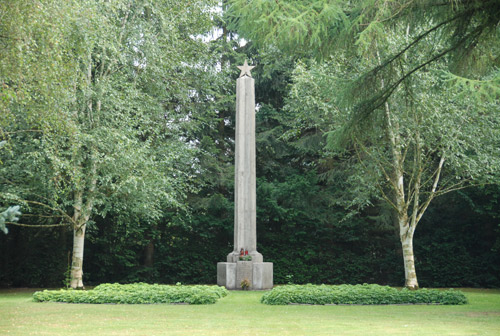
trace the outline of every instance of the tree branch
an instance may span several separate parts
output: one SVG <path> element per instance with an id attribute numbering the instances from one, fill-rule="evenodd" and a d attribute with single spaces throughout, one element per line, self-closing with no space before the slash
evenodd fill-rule
<path id="1" fill-rule="evenodd" d="M 416 219 L 416 223 L 415 224 L 419 222 L 426 210 L 432 200 L 435 196 L 436 190 L 440 177 L 440 176 L 444 162 L 445 161 L 444 156 L 441 156 L 441 157 L 436 174 L 432 189 L 428 198 L 424 204 L 423 204 L 421 209 Z"/>
<path id="2" fill-rule="evenodd" d="M 398 211 L 397 207 L 390 199 L 386 194 L 381 185 L 380 184 L 376 184 L 376 188 L 378 189 L 381 194 L 382 198 L 392 207 Z M 366 171 L 368 171 L 368 167 L 364 164 L 361 158 L 357 149 L 356 143 L 362 146 L 359 142 L 355 142 L 354 148 L 357 156 L 358 160 L 365 170 Z M 381 168 L 384 175 L 389 183 L 393 184 L 393 182 L 388 175 L 382 165 L 379 161 L 375 160 L 379 166 Z M 372 155 L 369 152 L 365 150 L 365 153 L 370 156 Z M 395 188 L 394 184 L 392 188 Z"/>
<path id="3" fill-rule="evenodd" d="M 29 224 L 25 224 L 14 222 L 5 222 L 5 224 L 13 225 L 17 226 L 26 227 L 41 228 L 52 227 L 69 226 L 71 225 L 67 223 L 59 224 L 51 224 L 43 225 Z"/>
<path id="4" fill-rule="evenodd" d="M 27 214 L 22 214 L 19 216 L 26 217 L 31 217 L 48 218 L 61 218 L 64 216 L 60 215 L 51 215 L 53 216 L 43 215 Z"/>
<path id="5" fill-rule="evenodd" d="M 444 56 L 458 48 L 468 40 L 478 37 L 482 32 L 486 25 L 481 25 L 465 36 L 452 46 L 435 55 L 423 63 L 415 67 L 400 78 L 394 83 L 387 87 L 380 95 L 373 98 L 370 102 L 362 105 L 369 107 L 365 109 L 360 118 L 362 119 L 366 118 L 369 113 L 382 107 L 400 84 L 416 72 Z M 445 24 L 454 21 L 464 14 L 444 22 L 434 27 L 434 28 L 418 37 L 407 47 L 387 61 L 373 69 L 371 72 L 355 82 L 366 81 L 366 77 L 374 76 L 386 66 L 394 61 L 398 57 L 399 57 L 412 46 L 419 41 L 429 33 L 435 30 Z M 351 124 L 355 121 L 351 120 Z"/>
<path id="6" fill-rule="evenodd" d="M 58 212 L 62 215 L 58 216 L 54 216 L 52 217 L 57 217 L 64 218 L 70 223 L 74 223 L 72 218 L 65 213 L 62 209 L 56 208 L 48 205 L 37 201 L 33 201 L 20 199 L 17 201 L 24 203 L 36 205 L 46 208 L 53 211 Z M 23 216 L 28 216 L 27 214 L 23 214 Z M 39 215 L 33 215 L 34 217 Z M 45 217 L 43 216 L 38 216 L 41 217 Z"/>

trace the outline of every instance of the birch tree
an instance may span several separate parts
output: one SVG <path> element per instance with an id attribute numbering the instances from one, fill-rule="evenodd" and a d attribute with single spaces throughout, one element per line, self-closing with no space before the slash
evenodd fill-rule
<path id="1" fill-rule="evenodd" d="M 295 71 L 294 82 L 286 107 L 292 129 L 286 137 L 300 137 L 314 129 L 328 137 L 324 156 L 337 162 L 324 173 L 326 179 L 338 177 L 341 170 L 346 170 L 348 187 L 335 202 L 354 211 L 377 205 L 379 199 L 392 209 L 402 249 L 405 273 L 405 287 L 416 289 L 418 285 L 413 248 L 415 230 L 432 201 L 438 196 L 473 185 L 495 182 L 499 174 L 500 117 L 497 112 L 498 101 L 478 101 L 453 90 L 436 69 L 415 76 L 413 80 L 406 83 L 406 90 L 399 90 L 384 104 L 384 108 L 352 126 L 347 134 L 345 127 L 354 114 L 353 108 L 342 104 L 342 99 L 331 94 L 343 90 L 344 85 L 349 85 L 349 74 L 346 69 L 352 70 L 360 67 L 359 63 L 338 57 L 325 64 L 300 65 Z"/>
<path id="2" fill-rule="evenodd" d="M 344 155 L 355 157 L 358 174 L 351 175 L 352 189 L 345 192 L 352 198 L 343 205 L 350 208 L 370 204 L 374 197 L 381 197 L 394 211 L 402 247 L 406 278 L 405 285 L 409 288 L 418 288 L 413 252 L 413 238 L 416 227 L 433 199 L 442 194 L 493 178 L 497 172 L 498 121 L 493 111 L 498 110 L 499 83 L 498 60 L 498 27 L 500 8 L 498 1 L 444 1 L 438 4 L 432 1 L 357 1 L 347 2 L 323 0 L 313 1 L 247 1 L 233 0 L 229 12 L 230 21 L 240 34 L 260 45 L 272 45 L 304 59 L 315 59 L 323 62 L 310 67 L 299 67 L 289 103 L 289 110 L 299 114 L 294 119 L 296 133 L 290 132 L 292 137 L 305 129 L 320 129 L 328 135 L 330 155 L 336 156 L 340 147 L 348 148 Z"/>
<path id="3" fill-rule="evenodd" d="M 33 8 L 46 25 L 33 35 L 45 37 L 61 46 L 56 59 L 66 60 L 63 94 L 46 95 L 54 105 L 41 100 L 40 108 L 54 108 L 52 114 L 64 121 L 60 132 L 51 132 L 51 128 L 30 124 L 30 132 L 16 132 L 30 118 L 21 105 L 35 106 L 29 100 L 9 102 L 2 107 L 18 120 L 18 124 L 2 123 L 2 134 L 11 146 L 13 153 L 24 150 L 24 161 L 7 154 L 1 176 L 4 199 L 16 199 L 34 215 L 55 218 L 56 225 L 70 225 L 73 231 L 73 250 L 71 268 L 71 288 L 83 288 L 83 264 L 85 233 L 94 215 L 104 216 L 112 209 L 140 213 L 145 223 L 159 218 L 164 207 L 181 207 L 184 194 L 189 188 L 189 169 L 193 164 L 190 146 L 181 134 L 182 124 L 188 121 L 189 107 L 185 108 L 183 102 L 189 102 L 189 83 L 184 77 L 194 66 L 197 55 L 205 52 L 205 44 L 197 37 L 211 27 L 209 1 L 195 1 L 188 4 L 166 0 L 153 3 L 146 1 L 86 1 L 69 3 L 53 1 Z M 28 81 L 36 94 L 41 84 L 34 69 L 28 69 L 31 77 Z M 32 44 L 33 58 L 45 61 L 43 49 Z M 53 31 L 49 29 L 51 15 L 55 15 L 61 29 Z M 30 11 L 22 11 L 21 15 L 29 15 Z M 177 166 L 182 161 L 186 166 Z M 14 17 L 22 22 L 24 18 Z"/>

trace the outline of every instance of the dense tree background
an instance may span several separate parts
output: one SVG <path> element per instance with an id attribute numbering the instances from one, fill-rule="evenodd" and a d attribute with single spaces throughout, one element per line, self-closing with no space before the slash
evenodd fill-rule
<path id="1" fill-rule="evenodd" d="M 9 234 L 0 233 L 0 286 L 60 287 L 68 284 L 74 227 L 63 216 L 73 217 L 75 180 L 71 172 L 72 155 L 81 155 L 80 162 L 88 162 L 91 155 L 75 143 L 99 146 L 101 168 L 97 170 L 96 202 L 86 229 L 84 279 L 87 286 L 105 282 L 216 283 L 216 265 L 232 250 L 233 212 L 234 89 L 238 71 L 235 66 L 247 59 L 258 66 L 251 72 L 256 80 L 257 120 L 257 215 L 259 253 L 274 264 L 275 283 L 376 283 L 403 286 L 405 278 L 398 229 L 390 208 L 378 198 L 360 192 L 357 211 L 346 205 L 354 195 L 350 173 L 358 163 L 354 154 L 331 155 L 326 135 L 332 130 L 331 98 L 309 87 L 294 99 L 300 83 L 298 70 L 303 69 L 307 76 L 323 73 L 313 64 L 330 53 L 337 39 L 311 50 L 325 36 L 313 37 L 310 41 L 299 35 L 291 42 L 282 36 L 290 26 L 273 38 L 281 43 L 260 43 L 258 35 L 248 37 L 258 41 L 241 46 L 239 38 L 248 28 L 221 17 L 213 1 L 193 1 L 188 8 L 174 1 L 163 1 L 149 7 L 149 1 L 139 2 L 131 9 L 127 1 L 119 1 L 105 11 L 94 6 L 102 2 L 89 0 L 85 16 L 76 14 L 79 6 L 65 1 L 50 1 L 43 5 L 4 1 L 0 7 L 5 19 L 0 20 L 0 142 L 5 141 L 0 149 L 0 213 L 12 205 L 21 204 L 20 223 L 31 227 L 8 224 Z M 500 287 L 500 187 L 492 184 L 468 188 L 441 196 L 429 206 L 415 233 L 415 261 L 421 287 L 471 286 L 476 287 Z M 488 73 L 482 61 L 481 74 L 474 78 L 491 109 L 498 109 L 497 74 Z M 104 110 L 98 132 L 89 132 L 88 120 L 72 119 L 75 108 L 85 114 L 89 99 Z M 474 21 L 464 32 L 491 24 L 478 6 L 468 9 L 485 20 Z M 122 23 L 129 18 L 122 42 L 112 39 L 114 22 Z M 87 85 L 85 79 L 89 51 L 95 68 L 94 81 Z M 455 89 L 474 90 L 462 83 L 462 77 L 452 77 Z M 117 68 L 103 76 L 101 62 L 110 62 Z M 321 17 L 335 23 L 339 14 L 332 9 Z M 446 8 L 438 8 L 437 18 L 446 17 Z M 213 27 L 219 29 L 216 38 L 208 38 Z M 273 37 L 266 30 L 258 30 L 267 40 Z M 391 13 L 368 12 L 371 18 Z M 446 72 L 447 77 L 471 74 Z M 146 43 L 156 35 L 155 43 Z"/>

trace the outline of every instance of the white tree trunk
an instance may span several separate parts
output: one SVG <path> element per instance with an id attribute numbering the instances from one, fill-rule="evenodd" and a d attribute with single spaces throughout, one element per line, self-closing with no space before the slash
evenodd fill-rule
<path id="1" fill-rule="evenodd" d="M 84 245 L 86 225 L 90 217 L 93 205 L 93 194 L 96 183 L 96 165 L 94 160 L 91 164 L 90 175 L 89 173 L 91 179 L 90 186 L 85 207 L 82 206 L 83 202 L 82 192 L 80 191 L 75 192 L 74 197 L 74 202 L 73 209 L 74 207 L 73 223 L 74 227 L 72 264 L 71 271 L 71 276 L 70 287 L 76 289 L 84 289 L 83 280 L 83 269 Z"/>
<path id="2" fill-rule="evenodd" d="M 73 252 L 72 261 L 71 274 L 71 278 L 70 287 L 74 289 L 83 289 L 83 261 L 84 247 L 84 243 L 86 224 L 84 224 L 79 228 L 74 228 Z"/>
<path id="3" fill-rule="evenodd" d="M 402 246 L 405 274 L 405 287 L 411 289 L 419 289 L 414 260 L 413 243 L 413 239 L 415 228 L 421 216 L 417 218 L 418 207 L 419 203 L 420 181 L 420 171 L 418 177 L 415 183 L 415 196 L 414 211 L 411 226 L 408 217 L 409 202 L 411 202 L 411 195 L 406 195 L 404 181 L 404 169 L 405 155 L 402 148 L 397 119 L 393 120 L 388 101 L 384 102 L 386 121 L 386 132 L 392 154 L 392 175 L 386 177 L 390 180 L 394 195 L 394 201 L 393 205 L 398 218 L 399 228 L 399 233 Z M 380 66 L 381 60 L 378 50 L 376 52 Z M 418 140 L 417 142 L 418 156 L 420 153 L 420 148 Z M 381 83 L 382 90 L 385 86 L 382 78 Z M 417 141 L 419 138 L 419 134 L 417 134 Z M 421 159 L 419 155 L 419 165 Z M 439 173 L 437 178 L 439 179 Z"/>
<path id="4" fill-rule="evenodd" d="M 401 241 L 403 254 L 405 274 L 405 286 L 406 288 L 414 290 L 419 288 L 416 272 L 415 264 L 414 260 L 413 241 L 413 233 L 409 233 L 401 236 Z"/>
<path id="5" fill-rule="evenodd" d="M 391 178 L 391 184 L 394 192 L 395 206 L 395 211 L 397 215 L 399 226 L 399 233 L 402 246 L 402 250 L 404 262 L 405 276 L 405 287 L 411 289 L 419 289 L 414 261 L 413 242 L 414 231 L 417 223 L 415 217 L 410 227 L 408 216 L 408 200 L 405 192 L 404 179 L 404 155 L 402 154 L 397 124 L 393 125 L 388 104 L 385 104 L 387 123 L 387 133 L 390 141 L 390 145 L 392 153 L 392 158 L 393 172 Z M 415 215 L 418 208 L 419 192 L 417 189 L 417 195 L 415 195 L 416 204 Z M 420 181 L 416 182 L 418 189 Z"/>

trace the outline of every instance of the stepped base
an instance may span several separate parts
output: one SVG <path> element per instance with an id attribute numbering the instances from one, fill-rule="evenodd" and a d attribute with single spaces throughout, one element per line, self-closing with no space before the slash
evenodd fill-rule
<path id="1" fill-rule="evenodd" d="M 273 288 L 273 263 L 267 262 L 241 261 L 235 262 L 219 262 L 217 265 L 217 284 L 225 287 L 230 290 L 237 290 L 241 289 L 241 282 L 246 279 L 250 284 L 249 290 L 264 290 Z"/>

